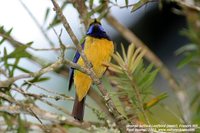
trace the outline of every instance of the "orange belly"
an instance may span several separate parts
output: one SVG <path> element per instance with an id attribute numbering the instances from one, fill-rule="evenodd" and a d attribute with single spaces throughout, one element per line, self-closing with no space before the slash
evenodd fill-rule
<path id="1" fill-rule="evenodd" d="M 88 60 L 92 63 L 94 72 L 95 72 L 99 79 L 100 78 L 101 78 L 104 73 L 106 69 L 106 68 L 103 64 L 109 63 L 111 59 L 111 55 L 112 55 L 114 51 L 114 47 L 113 42 L 106 39 L 99 39 L 91 37 L 86 37 L 84 49 L 84 53 L 85 53 Z M 92 82 L 91 78 L 87 75 L 77 70 L 75 70 L 74 75 L 74 82 L 79 102 L 80 101 L 85 97 L 92 83 Z M 85 66 L 83 61 L 81 57 L 80 57 L 77 63 L 82 66 Z"/>

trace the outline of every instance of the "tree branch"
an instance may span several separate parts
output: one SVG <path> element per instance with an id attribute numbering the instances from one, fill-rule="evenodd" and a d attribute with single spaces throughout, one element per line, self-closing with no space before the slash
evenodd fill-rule
<path id="1" fill-rule="evenodd" d="M 31 73 L 23 74 L 13 77 L 7 79 L 3 81 L 0 81 L 0 87 L 7 87 L 11 84 L 20 79 L 27 78 L 35 77 L 43 74 L 54 70 L 54 69 L 58 68 L 62 65 L 62 61 L 60 58 L 58 61 L 45 68 L 42 69 L 34 73 Z"/>
<path id="2" fill-rule="evenodd" d="M 46 125 L 42 123 L 42 120 L 46 120 L 56 125 L 69 125 L 81 128 L 87 130 L 91 125 L 100 126 L 105 126 L 104 124 L 92 122 L 84 122 L 80 123 L 79 121 L 69 119 L 69 118 L 63 115 L 52 113 L 48 111 L 46 111 L 42 109 L 36 105 L 32 103 L 24 101 L 18 101 L 13 98 L 10 96 L 1 92 L 0 93 L 0 98 L 12 104 L 10 105 L 4 105 L 0 106 L 0 112 L 6 112 L 13 115 L 18 114 L 24 114 L 33 116 L 40 120 L 42 125 L 46 128 Z M 38 100 L 42 100 L 42 96 L 41 98 L 40 96 L 35 94 L 33 96 L 31 93 L 31 97 L 32 96 L 38 99 Z M 28 95 L 30 96 L 27 92 L 23 93 L 18 89 L 19 93 L 20 93 L 23 95 Z M 54 105 L 51 105 L 51 106 L 59 110 L 61 109 Z M 67 114 L 70 116 L 69 114 L 65 112 Z M 47 104 L 49 104 L 48 102 Z M 45 102 L 46 104 L 46 101 Z"/>
<path id="3" fill-rule="evenodd" d="M 76 69 L 87 74 L 89 74 L 89 70 L 86 70 L 88 69 L 82 67 L 79 65 L 68 60 L 63 60 L 61 57 L 59 60 L 52 64 L 44 68 L 39 70 L 39 71 L 31 73 L 22 74 L 14 77 L 9 78 L 3 81 L 0 81 L 0 87 L 7 87 L 11 84 L 20 79 L 35 77 L 43 74 L 54 70 L 59 68 L 64 63 L 70 66 L 71 67 Z"/>
<path id="4" fill-rule="evenodd" d="M 186 1 L 180 0 L 175 0 L 175 2 L 179 4 L 181 6 L 185 8 L 187 8 L 198 11 L 199 12 L 200 12 L 200 8 L 197 4 L 196 6 L 194 0 L 193 2 L 189 2 L 185 0 Z"/>
<path id="5" fill-rule="evenodd" d="M 104 100 L 106 103 L 107 107 L 111 114 L 115 117 L 117 125 L 118 125 L 120 130 L 124 132 L 126 131 L 126 126 L 127 122 L 125 118 L 119 113 L 114 104 L 109 95 L 100 81 L 97 77 L 92 68 L 92 66 L 90 62 L 87 59 L 80 45 L 79 46 L 79 42 L 72 30 L 69 24 L 63 14 L 61 9 L 55 0 L 51 0 L 54 6 L 54 9 L 59 17 L 63 25 L 73 41 L 75 46 L 77 47 L 77 49 L 81 56 L 86 66 L 89 70 L 89 75 L 93 81 L 97 86 L 104 98 Z"/>

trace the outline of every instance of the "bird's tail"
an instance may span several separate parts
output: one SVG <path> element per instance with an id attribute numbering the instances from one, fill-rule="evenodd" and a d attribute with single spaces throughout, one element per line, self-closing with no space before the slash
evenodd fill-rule
<path id="1" fill-rule="evenodd" d="M 73 108 L 72 114 L 76 120 L 83 121 L 84 111 L 85 97 L 80 101 L 78 100 L 78 96 L 76 95 L 74 103 Z"/>

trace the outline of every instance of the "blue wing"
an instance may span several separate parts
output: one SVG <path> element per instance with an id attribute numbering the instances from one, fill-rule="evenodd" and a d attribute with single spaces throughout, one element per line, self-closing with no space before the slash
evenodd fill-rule
<path id="1" fill-rule="evenodd" d="M 74 75 L 74 68 L 70 68 L 69 73 L 69 79 L 68 90 L 70 90 L 72 85 L 74 81 L 73 77 Z M 78 51 L 77 51 L 73 59 L 73 63 L 77 63 L 77 62 L 80 57 L 80 55 Z M 83 50 L 84 48 L 84 42 L 81 44 L 82 48 Z"/>

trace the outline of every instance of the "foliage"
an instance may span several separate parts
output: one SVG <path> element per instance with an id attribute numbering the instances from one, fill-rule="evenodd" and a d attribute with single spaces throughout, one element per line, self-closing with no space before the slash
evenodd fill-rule
<path id="1" fill-rule="evenodd" d="M 122 53 L 122 57 L 117 51 L 113 56 L 113 58 L 116 63 L 117 64 L 111 64 L 109 65 L 109 69 L 112 73 L 116 73 L 111 78 L 112 81 L 117 83 L 116 85 L 120 90 L 120 92 L 117 92 L 116 95 L 123 96 L 123 95 L 128 96 L 128 100 L 130 101 L 132 109 L 131 110 L 133 111 L 135 107 L 140 111 L 145 109 L 149 109 L 163 99 L 166 96 L 160 96 L 150 101 L 149 99 L 149 95 L 151 95 L 152 91 L 152 85 L 158 72 L 158 69 L 152 70 L 153 68 L 153 64 L 150 65 L 145 68 L 143 61 L 143 57 L 145 53 L 145 51 L 140 48 L 136 49 L 134 44 L 130 44 L 126 54 L 123 44 L 121 44 Z"/>
<path id="2" fill-rule="evenodd" d="M 186 15 L 185 13 L 188 23 L 188 29 L 184 29 L 182 32 L 183 35 L 188 37 L 190 39 L 191 43 L 184 46 L 178 49 L 176 52 L 178 55 L 182 55 L 185 57 L 179 62 L 178 67 L 181 68 L 182 68 L 187 65 L 192 69 L 193 69 L 193 72 L 187 77 L 186 77 L 189 83 L 190 84 L 186 85 L 189 89 L 188 90 L 189 95 L 191 95 L 190 101 L 190 105 L 193 109 L 194 107 L 194 112 L 192 115 L 192 120 L 195 124 L 196 123 L 200 124 L 200 120 L 195 118 L 199 117 L 200 113 L 200 104 L 199 106 L 200 100 L 200 91 L 198 83 L 200 79 L 199 78 L 200 74 L 199 72 L 200 64 L 200 59 L 199 61 L 200 55 L 200 26 L 198 25 L 200 18 L 200 14 L 198 11 L 185 9 L 186 12 L 187 10 Z M 194 91 L 195 93 L 195 94 L 193 93 Z"/>

